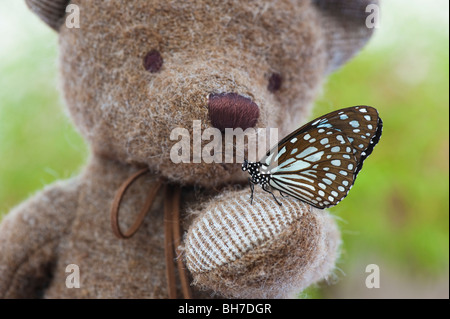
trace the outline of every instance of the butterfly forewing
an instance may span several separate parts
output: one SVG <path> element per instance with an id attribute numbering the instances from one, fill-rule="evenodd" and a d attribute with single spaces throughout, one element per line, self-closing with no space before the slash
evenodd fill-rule
<path id="1" fill-rule="evenodd" d="M 270 175 L 269 185 L 284 194 L 292 196 L 319 208 L 333 207 L 345 197 L 352 186 L 365 158 L 371 153 L 381 134 L 382 123 L 375 108 L 364 106 L 357 106 L 336 111 L 323 116 L 303 126 L 286 137 L 261 160 L 261 173 Z"/>
<path id="2" fill-rule="evenodd" d="M 343 132 L 355 149 L 355 156 L 358 163 L 356 172 L 354 173 L 357 175 L 361 168 L 364 160 L 371 154 L 381 135 L 382 127 L 382 122 L 375 108 L 367 106 L 357 106 L 336 111 L 328 114 L 320 119 L 319 123 L 317 123 L 317 127 L 329 127 Z"/>

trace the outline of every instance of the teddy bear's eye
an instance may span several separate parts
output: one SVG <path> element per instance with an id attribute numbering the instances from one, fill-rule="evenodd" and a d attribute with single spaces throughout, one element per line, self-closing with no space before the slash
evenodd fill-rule
<path id="1" fill-rule="evenodd" d="M 161 68 L 164 62 L 162 57 L 159 51 L 155 50 L 151 50 L 145 55 L 143 63 L 145 69 L 151 73 L 155 73 L 159 71 Z"/>
<path id="2" fill-rule="evenodd" d="M 272 73 L 269 79 L 268 88 L 269 91 L 273 93 L 274 92 L 278 91 L 281 87 L 282 83 L 282 76 L 278 73 Z"/>

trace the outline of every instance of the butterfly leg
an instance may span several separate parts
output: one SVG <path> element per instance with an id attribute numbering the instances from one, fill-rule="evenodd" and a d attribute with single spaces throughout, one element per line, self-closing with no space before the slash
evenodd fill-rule
<path id="1" fill-rule="evenodd" d="M 281 206 L 283 205 L 278 201 L 276 197 L 273 193 L 274 192 L 272 192 L 264 187 L 266 185 L 263 185 L 262 188 L 263 190 L 269 193 L 273 196 L 274 199 L 280 207 Z"/>
<path id="2" fill-rule="evenodd" d="M 247 179 L 249 180 L 249 182 L 251 190 L 251 198 L 250 196 L 251 202 L 251 206 L 253 202 L 254 186 L 254 184 L 251 180 L 251 178 Z"/>
<path id="3" fill-rule="evenodd" d="M 288 198 L 289 196 L 290 195 L 286 195 L 284 194 L 280 191 L 279 190 L 280 195 L 284 198 Z"/>

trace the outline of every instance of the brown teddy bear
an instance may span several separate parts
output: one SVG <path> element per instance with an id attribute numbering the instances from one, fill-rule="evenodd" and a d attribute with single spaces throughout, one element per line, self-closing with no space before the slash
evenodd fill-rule
<path id="1" fill-rule="evenodd" d="M 51 298 L 205 298 L 212 296 L 238 298 L 285 298 L 294 296 L 311 284 L 328 277 L 338 256 L 340 237 L 333 218 L 324 210 L 315 209 L 293 198 L 279 197 L 280 207 L 271 195 L 256 188 L 252 204 L 246 174 L 242 172 L 240 163 L 174 163 L 169 155 L 175 142 L 170 137 L 174 128 L 192 128 L 195 120 L 200 121 L 202 128 L 215 127 L 222 131 L 226 128 L 277 127 L 281 137 L 300 126 L 309 116 L 312 103 L 326 75 L 347 61 L 366 43 L 372 32 L 366 25 L 366 7 L 375 1 L 365 0 L 345 1 L 331 0 L 197 1 L 121 0 L 100 1 L 84 0 L 26 0 L 30 9 L 59 34 L 61 80 L 66 105 L 74 123 L 90 145 L 91 154 L 85 169 L 78 177 L 55 183 L 17 207 L 4 218 L 0 230 L 0 298 L 40 297 Z M 70 21 L 79 12 L 79 27 Z"/>

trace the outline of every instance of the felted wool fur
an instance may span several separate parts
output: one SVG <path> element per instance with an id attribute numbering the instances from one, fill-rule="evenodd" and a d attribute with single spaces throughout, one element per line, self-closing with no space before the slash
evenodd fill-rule
<path id="1" fill-rule="evenodd" d="M 326 211 L 315 209 L 293 198 L 279 198 L 283 206 L 278 206 L 271 195 L 257 189 L 253 205 L 249 202 L 250 188 L 241 186 L 248 178 L 239 164 L 172 163 L 169 152 L 175 142 L 170 140 L 171 131 L 176 127 L 191 128 L 193 120 L 200 120 L 203 128 L 212 127 L 211 120 L 228 116 L 210 112 L 231 102 L 211 104 L 210 97 L 228 93 L 238 94 L 240 103 L 229 107 L 235 112 L 249 100 L 258 107 L 258 112 L 245 113 L 258 118 L 234 123 L 231 115 L 231 124 L 250 123 L 256 127 L 277 127 L 280 138 L 305 122 L 325 76 L 351 58 L 367 41 L 373 31 L 365 27 L 365 6 L 376 1 L 299 0 L 229 1 L 94 0 L 26 0 L 29 7 L 59 34 L 61 82 L 66 105 L 73 122 L 90 145 L 91 155 L 85 169 L 78 177 L 52 185 L 9 212 L 0 226 L 0 298 L 40 297 L 51 298 L 168 298 L 165 273 L 162 195 L 158 196 L 139 231 L 128 241 L 117 239 L 111 231 L 109 210 L 116 191 L 126 179 L 140 168 L 147 167 L 152 171 L 135 182 L 125 195 L 120 208 L 121 225 L 124 229 L 132 224 L 152 184 L 161 176 L 170 183 L 183 186 L 181 200 L 183 239 L 181 255 L 190 273 L 194 297 L 288 298 L 294 296 L 309 285 L 330 276 L 338 255 L 340 236 L 333 219 Z M 76 4 L 80 9 L 80 28 L 68 28 L 64 23 L 67 4 Z M 80 288 L 66 288 L 66 266 L 77 264 L 80 270 Z"/>

